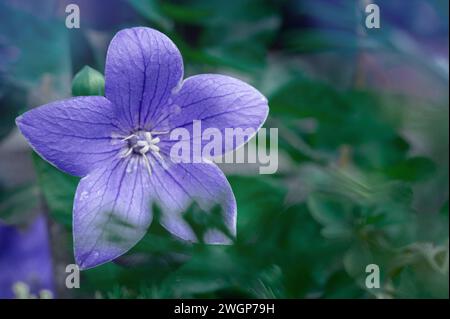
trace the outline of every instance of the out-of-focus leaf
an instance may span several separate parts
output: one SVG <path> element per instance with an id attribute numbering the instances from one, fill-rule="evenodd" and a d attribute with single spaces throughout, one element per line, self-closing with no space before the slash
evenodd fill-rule
<path id="1" fill-rule="evenodd" d="M 241 234 L 237 239 L 248 240 L 242 236 L 249 236 L 248 239 L 253 238 L 263 230 L 259 227 L 262 225 L 255 226 L 255 222 L 264 222 L 274 216 L 280 214 L 283 209 L 282 205 L 287 191 L 283 184 L 276 180 L 265 179 L 260 177 L 252 177 L 230 176 L 228 179 L 233 189 L 236 199 L 238 207 L 238 234 Z M 247 229 L 253 229 L 253 232 L 248 232 Z"/>
<path id="2" fill-rule="evenodd" d="M 200 0 L 190 0 L 183 2 L 144 1 L 138 5 L 134 0 L 130 1 L 152 21 L 156 22 L 155 14 L 175 23 L 175 29 L 181 32 L 171 32 L 170 36 L 180 48 L 186 60 L 196 62 L 202 65 L 208 64 L 214 66 L 220 66 L 242 71 L 251 72 L 259 70 L 265 65 L 266 51 L 280 26 L 280 5 L 275 3 L 263 3 L 253 0 L 215 2 Z"/>
<path id="3" fill-rule="evenodd" d="M 32 218 L 32 216 L 35 212 L 39 204 L 39 191 L 35 184 L 31 184 L 9 189 L 0 188 L 0 221 L 12 225 L 22 225 L 28 223 Z"/>
<path id="4" fill-rule="evenodd" d="M 440 214 L 443 216 L 447 217 L 448 220 L 449 212 L 449 201 L 447 200 L 445 204 L 442 207 L 440 211 Z"/>
<path id="5" fill-rule="evenodd" d="M 346 298 L 360 298 L 365 296 L 364 290 L 357 285 L 355 285 L 354 279 L 348 275 L 346 271 L 340 270 L 332 274 L 328 279 L 325 287 L 324 288 L 324 294 L 320 297 L 325 298 L 335 298 L 339 299 Z"/>
<path id="6" fill-rule="evenodd" d="M 178 22 L 190 23 L 197 24 L 201 24 L 208 20 L 211 16 L 212 12 L 208 8 L 200 7 L 196 8 L 191 5 L 193 4 L 186 4 L 182 5 L 168 2 L 161 2 L 160 4 L 161 10 L 166 16 Z"/>
<path id="7" fill-rule="evenodd" d="M 427 158 L 421 157 L 413 157 L 407 159 L 392 166 L 387 169 L 387 175 L 392 178 L 407 181 L 418 181 L 423 180 L 431 176 L 435 172 L 436 168 L 435 164 L 431 160 Z"/>
<path id="8" fill-rule="evenodd" d="M 437 246 L 430 243 L 415 243 L 404 248 L 393 258 L 392 266 L 389 273 L 395 288 L 394 293 L 395 297 L 400 298 L 448 298 L 449 292 L 448 279 L 449 281 L 449 256 L 448 239 L 445 244 Z"/>
<path id="9" fill-rule="evenodd" d="M 162 26 L 163 28 L 168 29 L 172 28 L 172 21 L 165 16 L 162 12 L 161 7 L 161 2 L 158 0 L 127 0 L 140 14 L 150 21 Z"/>
<path id="10" fill-rule="evenodd" d="M 340 202 L 335 200 L 331 200 L 325 196 L 318 194 L 312 194 L 308 199 L 308 207 L 312 215 L 318 222 L 324 226 L 322 233 L 326 238 L 345 239 L 351 237 L 352 233 L 351 216 L 350 206 L 349 203 Z"/>
<path id="11" fill-rule="evenodd" d="M 43 160 L 37 155 L 33 153 L 33 158 L 40 187 L 41 188 L 49 209 L 50 215 L 53 218 L 58 222 L 70 229 L 72 225 L 72 214 L 73 200 L 78 182 L 79 178 L 65 174 Z"/>
<path id="12" fill-rule="evenodd" d="M 270 102 L 272 115 L 303 117 L 315 117 L 320 119 L 337 118 L 350 109 L 346 106 L 342 95 L 330 86 L 320 82 L 315 82 L 299 78 L 288 83 L 272 96 Z"/>
<path id="13" fill-rule="evenodd" d="M 385 174 L 393 174 L 392 178 L 402 179 L 403 175 L 395 176 L 395 172 L 405 165 L 413 164 L 417 174 L 425 174 L 431 173 L 430 168 L 423 160 L 412 160 L 408 159 L 409 144 L 401 134 L 401 112 L 386 112 L 387 104 L 406 110 L 407 103 L 404 99 L 387 95 L 379 96 L 373 92 L 357 90 L 340 91 L 327 84 L 298 78 L 282 87 L 272 95 L 270 100 L 271 114 L 281 120 L 283 126 L 280 130 L 280 147 L 287 150 L 292 159 L 301 161 L 309 157 L 311 152 L 299 154 L 300 147 L 292 148 L 290 138 L 283 131 L 287 129 L 292 136 L 300 140 L 314 152 L 329 154 L 325 158 L 334 158 L 342 161 L 344 165 L 355 164 L 362 168 Z M 305 126 L 306 121 L 311 125 Z M 310 158 L 316 160 L 315 156 Z M 416 176 L 420 178 L 426 176 Z"/>
<path id="14" fill-rule="evenodd" d="M 374 294 L 378 294 L 382 292 L 385 275 L 385 269 L 384 269 L 380 259 L 374 252 L 369 245 L 361 245 L 361 243 L 356 243 L 348 250 L 343 259 L 344 266 L 347 273 L 354 279 L 356 284 L 362 288 L 368 290 L 365 284 L 365 280 L 368 274 L 366 272 L 366 267 L 370 264 L 375 264 L 381 268 L 380 273 L 380 288 L 376 288 L 370 289 L 370 292 Z"/>
<path id="15" fill-rule="evenodd" d="M 301 52 L 304 53 L 345 50 L 346 51 L 353 51 L 359 47 L 355 33 L 335 30 L 329 31 L 312 29 L 308 30 L 292 31 L 284 33 L 284 42 L 288 50 Z"/>
<path id="16" fill-rule="evenodd" d="M 26 104 L 26 96 L 25 92 L 23 88 L 17 87 L 9 83 L 1 83 L 0 86 L 0 140 L 2 140 L 11 130 L 15 125 L 14 119 L 18 114 L 20 109 L 24 108 Z M 0 73 L 0 82 L 3 82 L 2 77 Z"/>

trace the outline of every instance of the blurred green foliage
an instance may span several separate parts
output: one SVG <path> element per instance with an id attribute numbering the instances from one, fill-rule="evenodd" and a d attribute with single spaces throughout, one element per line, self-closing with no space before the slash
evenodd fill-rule
<path id="1" fill-rule="evenodd" d="M 238 201 L 238 236 L 232 246 L 216 246 L 183 243 L 173 238 L 159 225 L 157 215 L 145 238 L 126 255 L 111 263 L 83 272 L 81 289 L 75 293 L 75 297 L 122 298 L 234 297 L 261 298 L 449 298 L 448 278 L 448 99 L 428 99 L 354 83 L 350 85 L 324 80 L 323 74 L 311 74 L 300 58 L 326 52 L 343 53 L 346 59 L 345 69 L 351 69 L 358 77 L 358 55 L 362 49 L 396 54 L 422 71 L 448 83 L 434 65 L 398 43 L 393 25 L 378 34 L 368 34 L 361 42 L 356 32 L 343 28 L 330 29 L 299 28 L 286 21 L 287 11 L 296 6 L 296 1 L 221 1 L 191 0 L 185 1 L 129 0 L 130 5 L 152 26 L 158 28 L 174 40 L 184 56 L 187 75 L 205 72 L 227 73 L 245 79 L 269 97 L 270 115 L 266 127 L 279 127 L 280 169 L 276 175 L 242 176 L 231 173 L 228 178 Z M 70 243 L 73 199 L 78 179 L 62 173 L 34 154 L 38 184 L 52 220 L 65 227 Z M 72 90 L 73 95 L 88 95 L 103 91 L 102 73 L 86 67 L 74 78 Z M 365 266 L 373 263 L 381 266 L 381 285 L 380 289 L 367 289 Z M 323 20 L 354 24 L 353 8 L 342 13 L 324 9 Z M 9 202 L 23 195 L 24 189 L 15 195 L 1 194 L 10 200 L 0 205 L 0 213 L 12 215 L 10 208 L 25 210 Z M 188 214 L 190 222 L 199 226 L 199 235 L 210 222 L 199 218 L 195 206 Z M 26 76 L 39 75 L 44 62 L 36 59 L 37 67 L 27 67 Z M 345 78 L 338 66 L 331 63 L 329 78 Z M 68 57 L 68 53 L 48 46 L 50 62 L 56 60 L 55 54 Z M 59 36 L 56 28 L 50 27 L 52 36 Z M 45 41 L 51 46 L 58 45 L 53 41 Z M 91 82 L 92 74 L 100 81 Z M 70 256 L 73 247 L 66 247 Z M 424 151 L 420 143 L 428 145 Z"/>

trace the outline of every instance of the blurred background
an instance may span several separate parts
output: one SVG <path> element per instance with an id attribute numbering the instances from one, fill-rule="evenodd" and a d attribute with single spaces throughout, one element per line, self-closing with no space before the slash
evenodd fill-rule
<path id="1" fill-rule="evenodd" d="M 354 0 L 236 0 L 220 1 L 198 0 L 69 0 L 0 0 L 0 298 L 208 298 L 231 297 L 256 298 L 449 298 L 449 226 L 448 222 L 449 160 L 449 49 L 448 0 L 373 1 Z M 265 126 L 279 129 L 279 169 L 275 175 L 259 175 L 241 166 L 228 166 L 224 168 L 236 196 L 238 208 L 238 236 L 234 245 L 224 247 L 182 243 L 172 237 L 155 221 L 145 238 L 127 254 L 115 261 L 81 273 L 81 288 L 66 289 L 66 265 L 74 263 L 71 231 L 72 203 L 78 179 L 60 172 L 33 154 L 15 126 L 14 118 L 32 107 L 70 96 L 73 76 L 87 65 L 103 73 L 107 45 L 117 30 L 132 26 L 151 26 L 169 35 L 184 56 L 185 76 L 201 73 L 221 73 L 244 79 L 269 98 L 270 114 Z M 364 8 L 371 2 L 380 6 L 381 28 L 366 29 Z M 67 29 L 65 8 L 72 2 L 80 7 L 80 29 Z M 381 286 L 374 290 L 365 286 L 367 264 L 380 266 Z"/>

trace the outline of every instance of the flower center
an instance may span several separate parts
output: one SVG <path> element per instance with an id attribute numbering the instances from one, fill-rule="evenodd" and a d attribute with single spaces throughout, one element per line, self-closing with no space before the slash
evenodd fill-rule
<path id="1" fill-rule="evenodd" d="M 160 154 L 160 148 L 156 145 L 160 142 L 160 138 L 155 136 L 160 134 L 164 134 L 167 132 L 156 132 L 142 131 L 138 131 L 122 139 L 127 142 L 127 148 L 121 157 L 127 157 L 134 154 L 139 156 L 143 158 L 143 161 L 150 175 L 151 173 L 151 166 L 150 164 L 151 158 L 147 157 L 147 153 L 151 154 L 160 161 L 164 160 Z"/>
<path id="2" fill-rule="evenodd" d="M 151 132 L 143 131 L 139 131 L 125 138 L 128 144 L 128 148 L 130 152 L 137 154 L 144 155 L 150 151 L 157 153 L 159 153 L 160 148 L 156 145 L 160 142 L 160 137 L 154 137 Z"/>

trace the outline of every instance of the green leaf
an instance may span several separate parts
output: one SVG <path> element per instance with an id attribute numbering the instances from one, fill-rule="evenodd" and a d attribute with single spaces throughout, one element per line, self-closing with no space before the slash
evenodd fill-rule
<path id="1" fill-rule="evenodd" d="M 448 238 L 446 243 L 442 245 L 436 245 L 426 242 L 416 242 L 403 248 L 393 259 L 389 274 L 396 288 L 394 293 L 396 298 L 448 298 L 449 292 L 449 288 L 448 284 L 449 278 L 449 274 L 448 261 L 449 255 Z"/>
<path id="2" fill-rule="evenodd" d="M 138 12 L 144 17 L 150 21 L 160 26 L 165 29 L 172 29 L 173 25 L 172 21 L 167 17 L 163 13 L 161 9 L 161 5 L 160 1 L 156 0 L 127 0 L 134 8 Z"/>
<path id="3" fill-rule="evenodd" d="M 84 66 L 74 77 L 72 83 L 72 96 L 88 96 L 92 95 L 97 96 L 104 96 L 104 91 L 105 83 L 104 78 L 102 74 L 96 70 L 88 66 Z"/>
<path id="4" fill-rule="evenodd" d="M 42 159 L 37 155 L 33 153 L 33 158 L 39 184 L 47 203 L 51 217 L 58 222 L 70 229 L 72 225 L 72 216 L 73 200 L 79 180 L 79 178 L 63 173 Z"/>
<path id="5" fill-rule="evenodd" d="M 333 298 L 341 299 L 346 298 L 362 298 L 365 294 L 363 289 L 356 285 L 354 279 L 348 275 L 345 271 L 341 269 L 341 270 L 334 272 L 328 279 L 324 288 L 324 293 L 321 297 L 326 299 Z"/>
<path id="6" fill-rule="evenodd" d="M 422 181 L 430 177 L 434 174 L 436 170 L 436 166 L 430 159 L 423 157 L 412 157 L 391 166 L 386 169 L 386 172 L 388 176 L 394 179 L 398 179 L 413 182 L 418 181 Z"/>
<path id="7" fill-rule="evenodd" d="M 13 85 L 5 82 L 0 84 L 0 140 L 9 134 L 12 128 L 15 127 L 15 118 L 18 114 L 20 109 L 26 105 L 26 91 L 22 88 Z M 3 80 L 1 74 L 0 76 L 0 82 L 4 81 Z"/>
<path id="8" fill-rule="evenodd" d="M 204 237 L 208 230 L 215 230 L 220 232 L 224 235 L 231 240 L 234 240 L 233 235 L 229 231 L 222 221 L 224 220 L 223 211 L 219 205 L 214 206 L 213 208 L 208 211 L 202 210 L 197 203 L 193 203 L 187 210 L 183 215 L 184 220 L 188 223 L 191 228 L 196 236 L 197 240 L 202 243 L 204 242 Z"/>
<path id="9" fill-rule="evenodd" d="M 308 207 L 314 219 L 324 226 L 322 233 L 326 238 L 346 239 L 350 238 L 352 234 L 351 218 L 350 212 L 351 206 L 341 200 L 334 200 L 326 196 L 318 194 L 311 194 L 307 201 Z"/>
<path id="10" fill-rule="evenodd" d="M 238 239 L 255 238 L 256 235 L 260 234 L 264 237 L 264 230 L 261 226 L 268 227 L 265 223 L 269 220 L 276 214 L 285 209 L 283 202 L 287 194 L 287 190 L 283 184 L 274 179 L 258 177 L 230 176 L 228 179 L 231 185 L 236 198 L 238 209 Z"/>
<path id="11" fill-rule="evenodd" d="M 31 184 L 9 189 L 0 188 L 0 220 L 8 224 L 20 225 L 25 224 L 31 220 L 31 215 L 33 215 L 36 210 L 36 208 L 39 204 L 39 191 L 35 184 Z"/>

